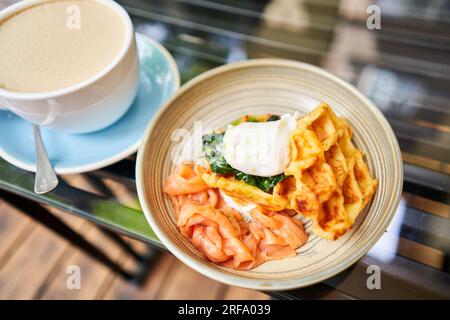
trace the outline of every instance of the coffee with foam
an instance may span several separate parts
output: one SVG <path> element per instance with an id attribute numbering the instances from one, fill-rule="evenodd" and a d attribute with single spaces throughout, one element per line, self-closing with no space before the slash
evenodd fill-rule
<path id="1" fill-rule="evenodd" d="M 125 27 L 120 17 L 113 9 L 93 0 L 60 0 L 58 1 L 47 1 L 28 8 L 7 18 L 0 22 L 0 88 L 16 92 L 46 92 L 65 88 L 76 84 L 88 79 L 107 67 L 119 53 L 124 44 L 125 32 Z"/>

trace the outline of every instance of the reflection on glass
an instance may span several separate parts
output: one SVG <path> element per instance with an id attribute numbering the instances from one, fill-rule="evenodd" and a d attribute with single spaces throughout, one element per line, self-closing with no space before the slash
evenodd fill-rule
<path id="1" fill-rule="evenodd" d="M 400 203 L 397 211 L 393 219 L 388 228 L 384 234 L 379 240 L 376 244 L 368 253 L 368 255 L 382 262 L 386 263 L 393 260 L 396 256 L 397 248 L 400 236 L 400 233 L 406 209 L 405 203 L 403 198 Z"/>

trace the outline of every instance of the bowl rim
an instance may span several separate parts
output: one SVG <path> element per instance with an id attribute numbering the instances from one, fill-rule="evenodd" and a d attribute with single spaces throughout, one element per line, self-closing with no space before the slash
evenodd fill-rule
<path id="1" fill-rule="evenodd" d="M 327 71 L 319 67 L 306 63 L 292 60 L 272 58 L 268 59 L 254 59 L 236 62 L 218 67 L 205 72 L 186 83 L 160 108 L 149 123 L 145 131 L 138 151 L 136 165 L 136 181 L 138 197 L 143 211 L 148 222 L 158 238 L 168 250 L 184 263 L 193 269 L 212 279 L 229 285 L 258 290 L 280 291 L 299 288 L 315 284 L 331 277 L 345 270 L 366 254 L 376 243 L 386 230 L 393 218 L 400 204 L 403 184 L 403 164 L 399 145 L 393 130 L 387 120 L 375 104 L 364 95 L 355 87 Z M 382 125 L 387 135 L 391 135 L 396 164 L 399 169 L 396 181 L 395 196 L 390 199 L 391 204 L 385 219 L 379 226 L 373 238 L 367 240 L 365 244 L 346 259 L 341 261 L 328 272 L 324 272 L 313 277 L 280 279 L 275 280 L 250 278 L 244 276 L 228 274 L 212 268 L 197 259 L 194 259 L 182 250 L 178 248 L 176 244 L 160 230 L 147 203 L 145 192 L 145 186 L 143 182 L 143 157 L 149 137 L 154 127 L 168 107 L 188 90 L 200 83 L 219 74 L 234 70 L 261 66 L 273 66 L 298 68 L 309 71 L 334 82 L 359 98 Z"/>

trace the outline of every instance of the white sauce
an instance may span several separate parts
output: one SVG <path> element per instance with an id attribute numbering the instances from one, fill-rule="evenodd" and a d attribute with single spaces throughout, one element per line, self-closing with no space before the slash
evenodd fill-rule
<path id="1" fill-rule="evenodd" d="M 250 211 L 257 207 L 256 206 L 255 204 L 245 204 L 243 205 L 238 203 L 231 197 L 227 195 L 223 192 L 220 189 L 219 191 L 225 203 L 231 208 L 237 211 L 241 214 L 245 221 L 247 221 L 251 220 Z"/>
<path id="2" fill-rule="evenodd" d="M 267 122 L 245 122 L 235 126 L 228 126 L 224 136 L 223 153 L 226 161 L 234 168 L 245 173 L 258 176 L 267 177 L 277 175 L 283 173 L 290 161 L 290 151 L 289 147 L 290 135 L 297 125 L 298 113 L 293 114 L 295 115 L 287 114 L 282 115 L 280 120 Z"/>

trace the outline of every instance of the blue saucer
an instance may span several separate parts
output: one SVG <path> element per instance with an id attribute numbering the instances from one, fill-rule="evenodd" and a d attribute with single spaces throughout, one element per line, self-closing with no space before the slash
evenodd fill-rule
<path id="1" fill-rule="evenodd" d="M 78 173 L 94 170 L 114 163 L 128 156 L 137 151 L 141 138 L 150 119 L 161 105 L 168 100 L 179 87 L 179 72 L 175 62 L 166 49 L 156 42 L 144 35 L 136 33 L 136 37 L 139 55 L 140 67 L 140 84 L 136 98 L 131 107 L 123 117 L 107 128 L 93 133 L 85 134 L 67 134 L 54 131 L 45 127 L 41 128 L 42 135 L 47 152 L 56 172 L 60 174 Z M 9 111 L 0 110 L 0 157 L 16 166 L 29 171 L 35 171 L 35 159 L 34 140 L 32 134 L 32 126 L 27 122 Z"/>

